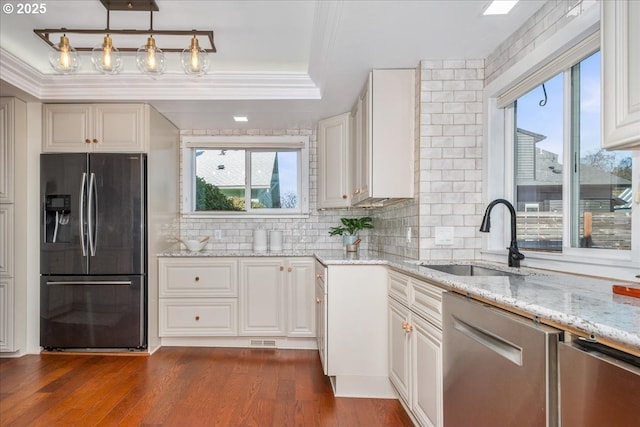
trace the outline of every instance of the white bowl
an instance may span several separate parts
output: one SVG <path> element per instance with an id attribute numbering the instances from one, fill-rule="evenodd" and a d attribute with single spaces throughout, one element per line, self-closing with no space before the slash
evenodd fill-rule
<path id="1" fill-rule="evenodd" d="M 208 241 L 208 237 L 203 239 L 182 239 L 181 242 L 186 246 L 188 251 L 193 252 L 198 252 L 202 250 L 206 245 Z"/>

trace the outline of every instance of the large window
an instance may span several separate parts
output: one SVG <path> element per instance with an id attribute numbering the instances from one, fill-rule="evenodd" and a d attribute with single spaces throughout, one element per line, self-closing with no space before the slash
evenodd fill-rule
<path id="1" fill-rule="evenodd" d="M 561 251 L 564 247 L 630 250 L 632 245 L 632 153 L 627 151 L 606 151 L 601 149 L 600 116 L 600 52 L 595 52 L 559 73 L 514 101 L 514 149 L 515 195 L 520 248 L 554 251 Z"/>
<path id="2" fill-rule="evenodd" d="M 307 137 L 184 137 L 183 172 L 184 190 L 183 209 L 184 213 L 240 215 L 245 214 L 285 215 L 308 213 L 308 154 Z"/>

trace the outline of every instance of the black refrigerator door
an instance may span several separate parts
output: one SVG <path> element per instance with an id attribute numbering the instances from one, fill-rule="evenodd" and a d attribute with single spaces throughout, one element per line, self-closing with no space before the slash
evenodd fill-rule
<path id="1" fill-rule="evenodd" d="M 146 348 L 144 302 L 144 276 L 41 276 L 40 290 L 41 294 L 40 313 L 40 345 L 46 349 L 65 348 Z"/>
<path id="2" fill-rule="evenodd" d="M 87 227 L 89 231 L 88 241 L 89 251 L 89 274 L 144 274 L 146 270 L 146 243 L 145 181 L 146 159 L 145 154 L 89 154 L 89 163 L 87 209 Z"/>
<path id="3" fill-rule="evenodd" d="M 41 274 L 87 274 L 88 270 L 87 250 L 84 233 L 86 232 L 85 221 L 85 202 L 87 171 L 87 154 L 41 154 L 40 158 L 41 164 L 41 255 L 40 260 Z"/>

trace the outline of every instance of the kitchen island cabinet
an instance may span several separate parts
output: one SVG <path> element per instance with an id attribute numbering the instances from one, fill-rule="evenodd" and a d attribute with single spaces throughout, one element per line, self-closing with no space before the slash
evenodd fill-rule
<path id="1" fill-rule="evenodd" d="M 43 152 L 148 152 L 150 144 L 149 137 L 149 105 L 141 104 L 43 104 Z"/>
<path id="2" fill-rule="evenodd" d="M 326 329 L 321 352 L 325 353 L 324 368 L 325 374 L 329 376 L 336 396 L 392 398 L 396 397 L 388 378 L 387 336 L 387 311 L 386 267 L 382 265 L 328 265 L 326 269 L 325 284 L 326 288 L 325 303 L 317 305 L 317 309 L 326 311 L 317 318 L 326 318 Z"/>

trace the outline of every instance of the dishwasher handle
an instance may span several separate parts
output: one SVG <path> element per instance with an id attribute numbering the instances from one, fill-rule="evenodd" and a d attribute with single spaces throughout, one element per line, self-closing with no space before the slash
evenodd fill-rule
<path id="1" fill-rule="evenodd" d="M 453 326 L 455 330 L 468 337 L 492 351 L 505 358 L 518 366 L 522 366 L 523 362 L 523 351 L 522 347 L 516 345 L 499 336 L 488 331 L 472 325 L 453 315 Z"/>

